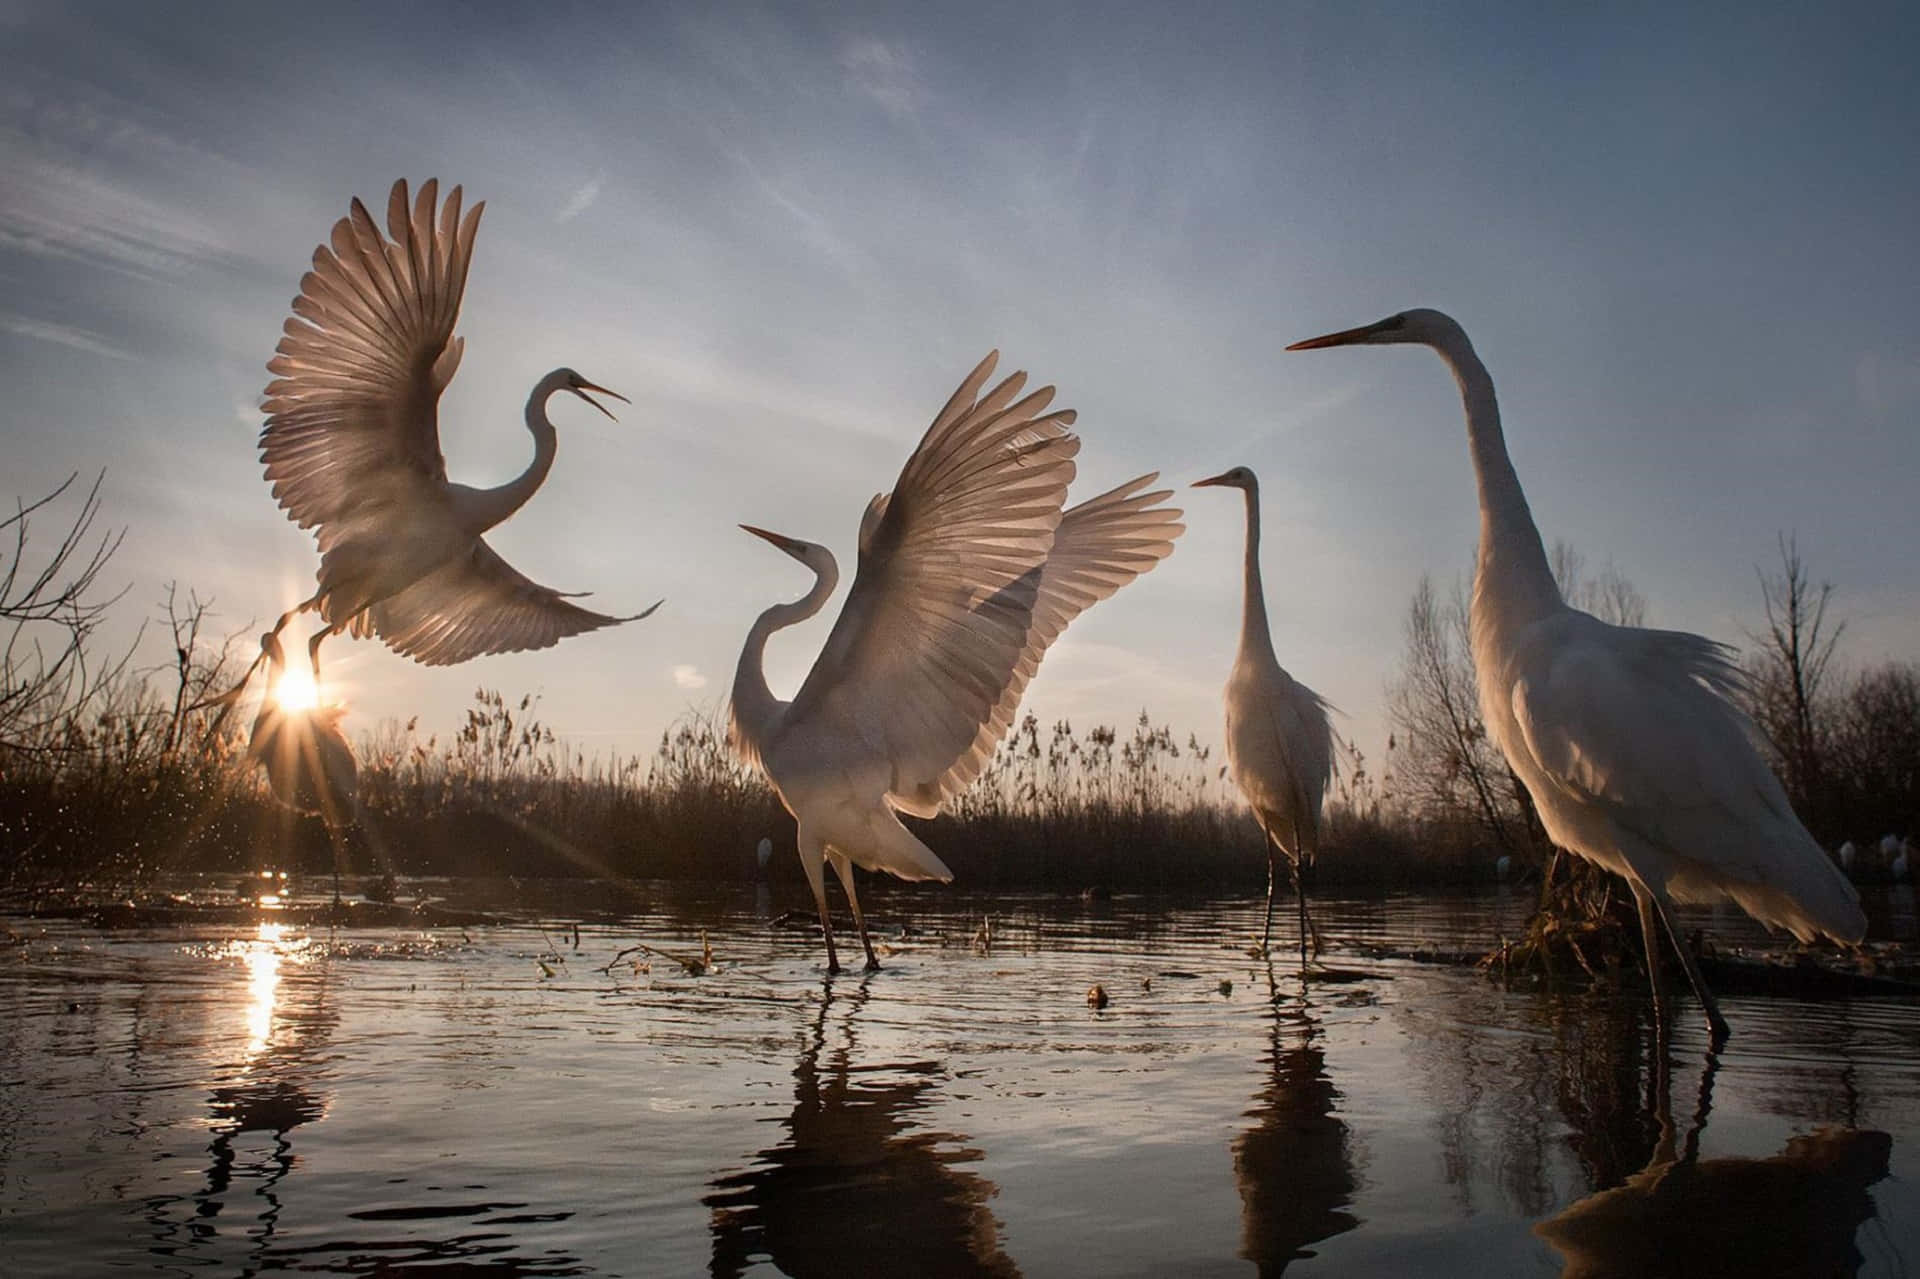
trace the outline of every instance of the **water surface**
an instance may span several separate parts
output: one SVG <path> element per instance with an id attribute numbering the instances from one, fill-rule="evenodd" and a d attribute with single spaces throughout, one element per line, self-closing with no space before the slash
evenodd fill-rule
<path id="1" fill-rule="evenodd" d="M 1726 999 L 1736 1036 L 1716 1061 L 1691 1015 L 1675 1026 L 1664 1096 L 1640 999 L 1504 992 L 1467 969 L 1368 956 L 1356 944 L 1472 948 L 1525 919 L 1526 901 L 1328 900 L 1318 916 L 1334 944 L 1324 972 L 1303 983 L 1295 958 L 1251 958 L 1257 901 L 978 896 L 937 889 L 874 891 L 871 912 L 889 938 L 883 972 L 826 977 L 817 939 L 770 917 L 800 903 L 745 891 L 578 885 L 497 891 L 503 922 L 466 928 L 337 930 L 272 921 L 110 930 L 15 917 L 0 956 L 0 1269 L 10 1275 L 257 1273 L 575 1275 L 1607 1274 L 1688 1273 L 1904 1275 L 1920 1256 L 1920 1007 L 1901 1000 Z M 1874 902 L 1876 932 L 1912 938 L 1911 895 Z M 1752 938 L 1735 917 L 1709 923 L 1722 939 Z"/>

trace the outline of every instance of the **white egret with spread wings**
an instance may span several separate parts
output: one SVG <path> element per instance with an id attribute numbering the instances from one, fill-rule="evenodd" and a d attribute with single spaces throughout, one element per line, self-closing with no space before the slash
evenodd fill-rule
<path id="1" fill-rule="evenodd" d="M 766 609 L 751 627 L 739 660 L 731 700 L 731 738 L 740 754 L 763 770 L 798 823 L 798 847 L 825 933 L 830 969 L 839 969 L 824 882 L 824 865 L 832 864 L 845 890 L 871 968 L 879 967 L 855 892 L 854 865 L 911 880 L 952 880 L 950 869 L 899 821 L 898 813 L 930 818 L 974 781 L 1011 725 L 1019 700 L 1048 648 L 1075 616 L 1166 558 L 1182 530 L 1179 510 L 1159 505 L 1171 492 L 1146 490 L 1158 476 L 1144 475 L 1073 508 L 1062 510 L 1079 446 L 1070 409 L 1048 412 L 1052 386 L 1021 397 L 1026 375 L 1017 372 L 980 395 L 997 362 L 997 351 L 981 362 L 948 401 L 906 463 L 892 492 L 874 497 L 861 520 L 857 577 L 822 652 L 792 702 L 777 700 L 766 683 L 762 660 L 769 635 L 817 614 L 838 584 L 838 564 L 827 547 L 743 525 L 814 571 L 816 583 L 800 600 Z"/>
<path id="2" fill-rule="evenodd" d="M 300 528 L 314 528 L 322 557 L 316 593 L 280 618 L 275 633 L 301 612 L 316 608 L 326 624 L 308 643 L 317 679 L 319 644 L 329 634 L 377 635 L 396 651 L 428 665 L 452 664 L 488 654 L 549 647 L 565 637 L 631 619 L 586 610 L 511 568 L 481 537 L 525 504 L 544 482 L 554 462 L 558 438 L 545 407 L 554 393 L 568 391 L 612 417 L 588 392 L 623 398 L 563 367 L 538 380 L 525 406 L 525 421 L 535 443 L 535 458 L 518 479 L 484 490 L 449 481 L 439 441 L 438 403 L 460 363 L 465 339 L 453 337 L 483 202 L 461 215 L 461 188 L 453 187 L 436 220 L 437 182 L 428 180 L 410 205 L 404 179 L 390 190 L 385 238 L 358 198 L 316 252 L 272 362 L 259 450 L 275 496 Z"/>
<path id="3" fill-rule="evenodd" d="M 1252 808 L 1267 840 L 1268 877 L 1261 951 L 1269 948 L 1278 851 L 1286 859 L 1298 904 L 1301 955 L 1304 964 L 1310 939 L 1316 954 L 1321 940 L 1309 914 L 1301 871 L 1318 853 L 1321 808 L 1332 770 L 1333 738 L 1325 700 L 1282 668 L 1273 651 L 1260 568 L 1260 510 L 1257 478 L 1250 468 L 1237 466 L 1193 485 L 1240 488 L 1246 499 L 1246 541 L 1243 560 L 1243 619 L 1236 659 L 1225 691 L 1226 745 L 1231 775 Z"/>
<path id="4" fill-rule="evenodd" d="M 1471 644 L 1486 728 L 1526 787 L 1553 842 L 1626 879 L 1636 898 L 1656 1004 L 1662 1003 L 1656 914 L 1664 923 L 1718 1041 L 1729 1031 L 1672 916 L 1672 903 L 1732 900 L 1758 920 L 1810 942 L 1822 933 L 1841 943 L 1858 942 L 1866 929 L 1858 894 L 1802 825 L 1754 744 L 1752 725 L 1734 700 L 1743 683 L 1731 649 L 1696 634 L 1611 625 L 1564 603 L 1506 447 L 1492 381 L 1459 323 L 1437 311 L 1417 308 L 1374 323 L 1293 344 L 1290 351 L 1354 344 L 1423 344 L 1435 349 L 1461 388 L 1479 496 L 1481 531 L 1470 616 Z"/>

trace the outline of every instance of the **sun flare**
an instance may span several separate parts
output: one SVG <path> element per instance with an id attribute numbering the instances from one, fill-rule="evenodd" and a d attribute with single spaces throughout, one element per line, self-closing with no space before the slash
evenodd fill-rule
<path id="1" fill-rule="evenodd" d="M 309 670 L 297 664 L 289 667 L 276 690 L 276 702 L 281 709 L 295 712 L 315 710 L 319 702 L 318 690 Z"/>

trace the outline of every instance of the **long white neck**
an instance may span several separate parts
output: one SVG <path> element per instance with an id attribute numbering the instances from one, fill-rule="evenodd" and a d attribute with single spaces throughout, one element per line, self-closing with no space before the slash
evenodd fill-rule
<path id="1" fill-rule="evenodd" d="M 1463 331 L 1455 330 L 1435 342 L 1433 346 L 1452 371 L 1461 390 L 1479 496 L 1481 526 L 1475 589 L 1475 608 L 1497 601 L 1505 621 L 1531 620 L 1561 606 L 1562 600 L 1520 482 L 1507 453 L 1492 379 Z"/>
<path id="2" fill-rule="evenodd" d="M 546 403 L 551 395 L 566 385 L 566 373 L 558 370 L 541 379 L 531 393 L 525 407 L 525 422 L 534 439 L 535 453 L 533 460 L 520 476 L 502 486 L 481 490 L 455 485 L 463 525 L 475 536 L 501 523 L 526 504 L 547 478 L 557 454 L 557 434 L 546 413 Z"/>
<path id="3" fill-rule="evenodd" d="M 1250 484 L 1243 489 L 1246 508 L 1246 540 L 1243 571 L 1244 577 L 1243 613 L 1240 643 L 1241 654 L 1271 655 L 1272 647 L 1260 567 L 1261 518 L 1257 485 Z"/>
<path id="4" fill-rule="evenodd" d="M 773 697 L 764 675 L 764 650 L 769 637 L 778 630 L 798 624 L 817 614 L 836 588 L 839 574 L 836 561 L 823 547 L 819 563 L 809 563 L 817 575 L 814 585 L 801 599 L 768 607 L 755 621 L 748 634 L 739 657 L 732 692 L 733 720 L 749 737 L 756 750 L 761 750 L 778 726 L 779 719 L 787 704 Z"/>

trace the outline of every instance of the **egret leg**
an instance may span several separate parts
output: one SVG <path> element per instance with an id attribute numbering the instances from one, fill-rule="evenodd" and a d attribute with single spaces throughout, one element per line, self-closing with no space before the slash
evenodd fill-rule
<path id="1" fill-rule="evenodd" d="M 855 889 L 853 869 L 849 861 L 842 854 L 834 853 L 829 858 L 838 876 L 850 906 L 866 956 L 866 971 L 877 971 L 881 967 L 874 952 Z"/>
<path id="2" fill-rule="evenodd" d="M 313 676 L 316 687 L 320 684 L 320 667 L 318 655 L 320 646 L 327 637 L 334 633 L 334 627 L 325 627 L 311 636 L 308 643 L 310 660 Z"/>
<path id="3" fill-rule="evenodd" d="M 272 629 L 271 634 L 277 637 L 282 630 L 296 617 L 305 612 L 317 607 L 321 597 L 319 593 L 295 606 L 282 614 Z"/>
<path id="4" fill-rule="evenodd" d="M 1276 844 L 1269 833 L 1266 844 L 1268 876 L 1267 881 L 1265 912 L 1261 945 L 1261 951 L 1264 956 L 1269 948 L 1276 881 Z"/>
<path id="5" fill-rule="evenodd" d="M 1670 907 L 1663 894 L 1650 887 L 1635 882 L 1633 886 L 1640 912 L 1644 940 L 1648 954 L 1649 976 L 1655 981 L 1656 1015 L 1663 1017 L 1661 987 L 1657 978 L 1659 943 L 1652 916 L 1657 912 L 1706 1015 L 1710 1032 L 1710 1044 L 1716 1049 L 1730 1037 L 1730 1028 L 1720 1011 L 1716 1000 L 1706 985 L 1695 960 L 1674 922 Z"/>
<path id="6" fill-rule="evenodd" d="M 1668 1022 L 1661 956 L 1662 945 L 1655 919 L 1655 905 L 1650 892 L 1637 882 L 1629 883 L 1635 896 L 1643 938 L 1646 971 L 1652 993 L 1656 1023 L 1657 1042 L 1663 1043 Z"/>
<path id="7" fill-rule="evenodd" d="M 799 851 L 814 898 L 825 937 L 829 960 L 828 973 L 840 972 L 824 882 L 824 844 L 801 829 L 798 837 Z"/>
<path id="8" fill-rule="evenodd" d="M 1696 995 L 1705 1011 L 1710 1031 L 1710 1045 L 1717 1050 L 1730 1036 L 1730 1027 L 1721 1013 L 1716 1000 L 1707 986 L 1699 970 L 1698 964 L 1674 922 L 1670 907 L 1663 897 L 1655 897 L 1655 903 Z"/>
<path id="9" fill-rule="evenodd" d="M 1289 858 L 1290 874 L 1298 905 L 1301 964 L 1304 970 L 1309 961 L 1309 943 L 1314 958 L 1321 952 L 1322 944 L 1316 927 L 1312 922 L 1299 864 L 1296 859 Z"/>

